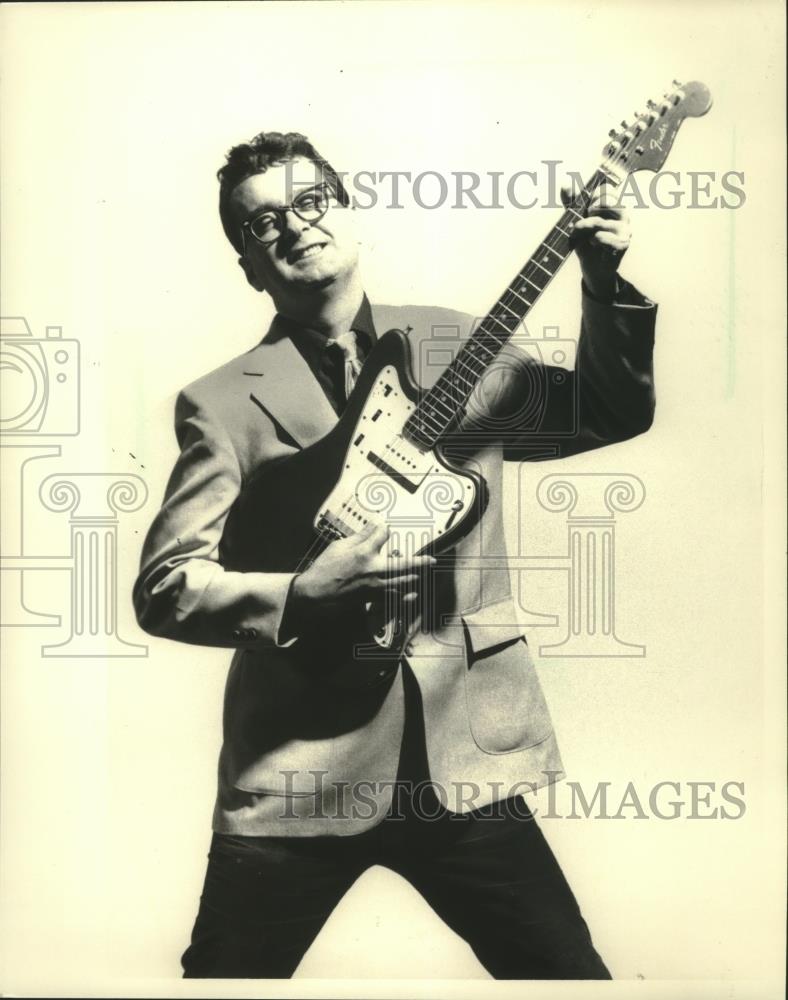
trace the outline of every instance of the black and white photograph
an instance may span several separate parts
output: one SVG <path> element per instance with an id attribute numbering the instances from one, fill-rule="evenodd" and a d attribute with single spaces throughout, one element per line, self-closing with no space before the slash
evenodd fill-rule
<path id="1" fill-rule="evenodd" d="M 785 12 L 774 0 L 708 2 L 257 2 L 5 3 L 0 7 L 1 393 L 0 993 L 7 996 L 460 998 L 587 997 L 771 1000 L 785 994 Z"/>

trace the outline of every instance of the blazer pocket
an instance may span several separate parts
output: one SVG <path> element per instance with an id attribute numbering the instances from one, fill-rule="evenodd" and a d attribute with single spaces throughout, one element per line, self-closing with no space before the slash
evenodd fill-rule
<path id="1" fill-rule="evenodd" d="M 472 736 L 479 748 L 488 753 L 506 753 L 526 749 L 542 742 L 552 733 L 552 725 L 547 706 L 511 597 L 463 616 L 467 639 L 466 702 Z"/>

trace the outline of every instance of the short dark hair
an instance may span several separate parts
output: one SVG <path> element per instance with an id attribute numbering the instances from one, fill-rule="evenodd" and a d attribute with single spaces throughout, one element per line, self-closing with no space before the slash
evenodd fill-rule
<path id="1" fill-rule="evenodd" d="M 320 155 L 306 136 L 297 132 L 261 132 L 249 142 L 233 146 L 226 155 L 226 162 L 217 173 L 220 184 L 219 211 L 222 224 L 226 236 L 237 252 L 242 253 L 243 249 L 239 230 L 230 210 L 230 198 L 234 189 L 247 178 L 266 171 L 270 166 L 285 163 L 297 157 L 303 157 L 315 163 L 331 182 L 338 200 L 343 206 L 349 203 L 348 195 L 333 167 Z"/>

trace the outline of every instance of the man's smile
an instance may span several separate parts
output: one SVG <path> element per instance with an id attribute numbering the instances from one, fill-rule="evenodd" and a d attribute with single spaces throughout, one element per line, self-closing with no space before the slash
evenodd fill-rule
<path id="1" fill-rule="evenodd" d="M 307 246 L 291 250 L 287 256 L 287 262 L 291 265 L 305 259 L 310 259 L 320 254 L 326 245 L 326 242 L 316 242 Z"/>

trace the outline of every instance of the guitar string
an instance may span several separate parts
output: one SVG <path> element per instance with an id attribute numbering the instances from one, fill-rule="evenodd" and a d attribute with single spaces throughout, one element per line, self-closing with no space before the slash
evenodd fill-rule
<path id="1" fill-rule="evenodd" d="M 559 261 L 551 272 L 535 261 L 536 253 L 532 255 L 503 293 L 479 326 L 474 336 L 489 335 L 502 348 L 508 340 L 571 253 L 570 236 L 561 226 L 569 221 L 571 215 L 583 217 L 575 208 L 586 209 L 594 192 L 600 186 L 606 182 L 618 187 L 622 179 L 608 168 L 624 164 L 629 154 L 629 140 L 616 151 L 608 154 L 575 199 L 567 206 L 563 216 L 547 235 L 540 245 L 555 254 Z M 426 404 L 434 409 L 433 400 L 444 403 L 448 410 L 446 398 L 457 403 L 457 411 L 467 400 L 471 392 L 464 394 L 461 400 L 452 400 L 452 390 L 458 386 L 450 380 L 457 374 L 451 370 L 464 364 L 478 379 L 491 362 L 484 363 L 480 372 L 475 369 L 473 362 L 479 360 L 472 352 L 477 345 L 485 346 L 479 338 L 475 345 L 466 345 L 421 402 L 420 407 Z M 537 297 L 531 302 L 513 290 L 512 285 L 520 278 L 532 285 L 537 291 Z M 500 305 L 517 318 L 517 322 L 512 329 L 494 313 Z M 503 343 L 485 325 L 491 319 L 507 332 Z M 527 304 L 522 316 L 518 316 L 517 309 L 510 309 L 511 295 Z M 531 279 L 538 276 L 537 267 L 549 276 L 541 286 Z M 430 446 L 438 441 L 445 429 L 432 427 L 429 434 L 434 435 L 438 432 Z M 633 138 L 644 135 L 658 118 L 654 117 L 645 128 L 629 137 Z M 663 108 L 658 117 L 663 117 L 667 108 Z M 446 387 L 440 384 L 448 379 L 449 383 Z M 567 249 L 557 249 L 564 243 Z M 492 361 L 498 354 L 493 351 Z M 470 390 L 475 386 L 472 382 Z"/>
<path id="2" fill-rule="evenodd" d="M 617 186 L 622 180 L 605 168 L 616 167 L 625 162 L 629 154 L 627 141 L 617 152 L 607 155 L 572 203 L 565 207 L 565 213 L 539 245 L 546 248 L 559 259 L 552 271 L 538 263 L 535 252 L 510 283 L 487 315 L 480 323 L 474 336 L 476 341 L 465 345 L 458 355 L 421 402 L 419 408 L 424 408 L 418 416 L 428 425 L 438 421 L 426 419 L 430 407 L 434 413 L 436 402 L 451 410 L 445 399 L 456 404 L 457 411 L 467 402 L 470 392 L 463 393 L 459 399 L 453 399 L 453 390 L 457 388 L 457 368 L 464 365 L 478 379 L 491 362 L 482 362 L 482 371 L 477 371 L 472 362 L 479 360 L 473 352 L 477 346 L 485 347 L 478 334 L 489 335 L 498 346 L 500 351 L 571 253 L 570 236 L 560 225 L 569 223 L 571 229 L 571 215 L 582 217 L 577 208 L 586 209 L 594 191 L 605 182 Z M 531 302 L 511 287 L 519 278 L 536 288 L 537 296 Z M 512 329 L 495 313 L 500 305 L 518 319 Z M 428 435 L 433 439 L 427 443 L 431 446 L 439 440 L 446 428 L 428 426 Z M 495 322 L 507 332 L 503 344 L 495 333 L 484 326 L 490 321 Z M 512 295 L 527 306 L 521 316 L 510 305 Z M 541 285 L 532 279 L 538 277 L 537 267 L 549 277 Z M 630 138 L 642 135 L 654 124 L 655 118 L 645 128 Z M 462 378 L 471 391 L 475 385 Z M 490 352 L 492 361 L 498 352 Z M 544 258 L 542 263 L 549 263 L 549 258 Z"/>
<path id="3" fill-rule="evenodd" d="M 618 166 L 626 160 L 626 152 L 622 146 L 618 155 L 606 156 L 578 195 L 565 209 L 564 213 L 539 245 L 554 253 L 558 261 L 553 271 L 540 267 L 548 279 L 540 286 L 533 279 L 539 275 L 534 268 L 540 266 L 534 259 L 538 250 L 527 260 L 478 326 L 474 336 L 478 338 L 473 348 L 482 347 L 490 356 L 490 361 L 485 363 L 482 359 L 482 368 L 478 372 L 472 363 L 479 360 L 465 344 L 455 359 L 441 375 L 436 383 L 419 403 L 416 411 L 407 418 L 405 426 L 415 416 L 421 406 L 430 399 L 431 395 L 438 396 L 434 391 L 455 365 L 464 364 L 476 380 L 469 384 L 469 391 L 463 394 L 461 399 L 456 400 L 457 406 L 456 414 L 450 407 L 451 395 L 444 392 L 444 397 L 440 400 L 452 416 L 447 426 L 455 419 L 461 407 L 465 406 L 476 383 L 487 368 L 496 358 L 522 321 L 555 276 L 573 250 L 570 235 L 562 228 L 562 224 L 572 226 L 571 215 L 582 218 L 595 191 L 606 182 L 616 186 L 621 183 L 615 174 L 611 175 L 604 169 L 605 165 Z M 317 537 L 299 564 L 298 572 L 302 571 L 302 566 L 311 564 L 335 539 L 321 534 L 319 527 Z M 536 297 L 530 301 L 516 292 L 510 287 L 520 279 L 536 288 Z M 518 320 L 512 329 L 494 314 L 500 304 Z M 503 342 L 484 326 L 489 318 L 498 323 L 507 332 Z M 511 295 L 527 306 L 520 316 L 516 310 L 511 309 L 505 299 Z M 491 337 L 498 347 L 498 351 L 490 351 L 478 334 Z M 353 488 L 342 506 L 347 508 L 356 498 L 356 492 Z M 427 567 L 420 567 L 418 573 L 422 584 L 426 583 L 427 575 Z M 388 442 L 392 448 L 398 439 L 406 440 L 403 434 L 398 433 Z M 439 440 L 447 428 L 439 429 L 439 433 L 430 448 Z M 389 602 L 389 591 L 385 591 L 384 612 Z M 566 250 L 562 251 L 557 247 L 566 243 Z M 406 559 L 416 555 L 415 551 L 406 555 Z M 449 402 L 445 401 L 448 394 Z"/>
<path id="4" fill-rule="evenodd" d="M 536 252 L 523 266 L 478 327 L 474 337 L 479 338 L 479 334 L 489 336 L 501 350 L 535 302 L 526 300 L 526 309 L 520 315 L 508 304 L 512 302 L 511 295 L 520 298 L 511 287 L 520 278 L 532 284 L 541 295 L 571 252 L 568 238 L 557 224 L 539 245 L 551 250 L 559 260 L 553 272 L 540 268 L 549 276 L 541 286 L 529 279 L 538 275 L 534 268 L 541 266 L 534 260 Z M 442 403 L 453 415 L 466 403 L 476 383 L 459 376 L 468 391 L 463 391 L 457 383 L 459 366 L 464 366 L 478 379 L 497 356 L 498 352 L 488 351 L 491 355 L 490 361 L 481 360 L 482 368 L 478 371 L 474 364 L 480 360 L 473 352 L 479 340 L 465 344 L 455 359 L 420 403 L 420 407 L 428 407 L 426 414 L 420 412 L 419 417 L 428 417 L 425 421 L 429 435 L 437 441 L 447 429 L 429 425 L 438 423 L 435 418 L 429 419 L 429 409 L 434 413 L 436 404 Z M 598 168 L 573 203 L 567 207 L 560 221 L 564 222 L 573 215 L 581 217 L 576 207 L 587 207 L 592 194 L 604 180 L 606 175 L 602 169 Z M 518 319 L 512 327 L 506 323 L 500 317 L 500 305 Z M 491 321 L 502 327 L 506 335 L 502 339 L 487 327 Z M 565 243 L 565 251 L 559 251 L 556 246 Z M 459 390 L 455 399 L 454 389 Z"/>

